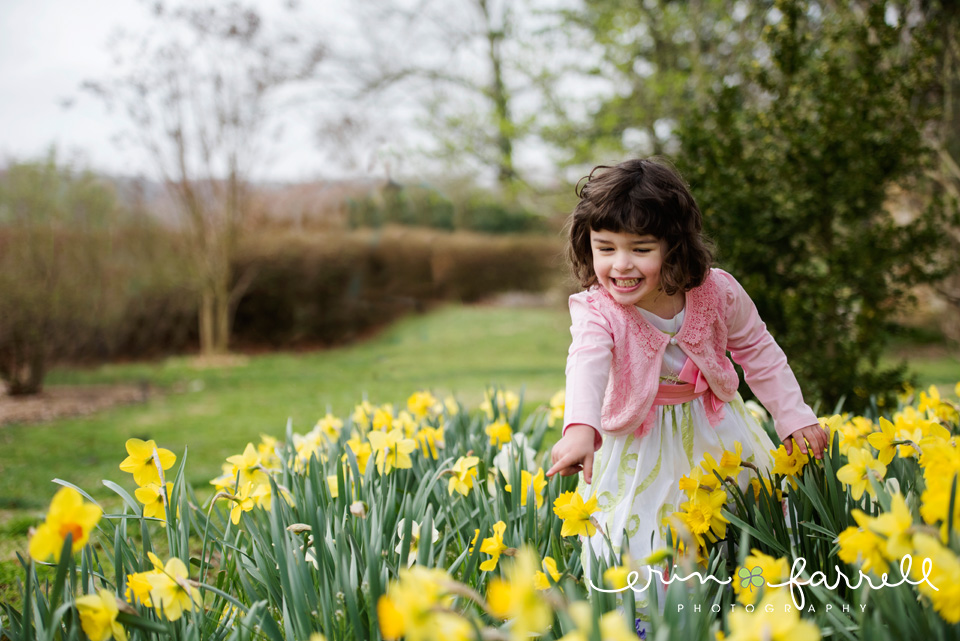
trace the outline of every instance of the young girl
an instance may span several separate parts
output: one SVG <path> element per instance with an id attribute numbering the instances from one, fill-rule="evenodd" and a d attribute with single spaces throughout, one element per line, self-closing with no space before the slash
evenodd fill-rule
<path id="1" fill-rule="evenodd" d="M 636 562 L 665 545 L 669 526 L 662 522 L 686 500 L 678 482 L 710 452 L 717 461 L 724 451 L 742 445 L 742 458 L 763 469 L 772 467 L 772 442 L 746 409 L 737 391 L 739 380 L 726 351 L 743 367 L 747 383 L 774 419 L 776 431 L 789 454 L 795 446 L 820 458 L 828 437 L 805 402 L 784 354 L 767 331 L 747 293 L 729 273 L 711 267 L 712 254 L 701 232 L 701 212 L 683 180 L 672 168 L 655 160 L 637 159 L 611 167 L 596 167 L 578 193 L 580 198 L 569 223 L 569 257 L 574 273 L 586 291 L 570 296 L 572 342 L 566 368 L 566 404 L 562 439 L 552 448 L 552 466 L 546 475 L 584 473 L 577 490 L 585 497 L 595 494 L 600 510 L 594 516 L 610 537 L 614 553 L 599 532 L 587 541 L 595 556 L 619 561 L 624 534 L 628 537 L 630 555 Z M 589 573 L 589 555 L 584 545 L 584 568 Z M 637 604 L 643 606 L 649 594 L 638 594 Z"/>

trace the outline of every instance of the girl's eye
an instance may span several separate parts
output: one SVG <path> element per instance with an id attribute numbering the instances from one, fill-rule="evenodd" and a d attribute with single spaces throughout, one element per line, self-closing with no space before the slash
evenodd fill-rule
<path id="1" fill-rule="evenodd" d="M 637 253 L 643 254 L 648 253 L 652 250 L 648 249 L 644 249 L 638 248 L 634 250 Z"/>

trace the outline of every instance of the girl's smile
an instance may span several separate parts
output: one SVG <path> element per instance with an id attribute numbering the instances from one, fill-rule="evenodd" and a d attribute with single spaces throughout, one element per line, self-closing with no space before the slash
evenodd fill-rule
<path id="1" fill-rule="evenodd" d="M 599 283 L 609 292 L 618 303 L 625 305 L 635 305 L 662 316 L 673 317 L 683 305 L 683 296 L 667 296 L 660 290 L 660 274 L 665 249 L 662 241 L 650 235 L 640 235 L 622 232 L 601 231 L 591 230 L 590 235 L 594 270 Z"/>

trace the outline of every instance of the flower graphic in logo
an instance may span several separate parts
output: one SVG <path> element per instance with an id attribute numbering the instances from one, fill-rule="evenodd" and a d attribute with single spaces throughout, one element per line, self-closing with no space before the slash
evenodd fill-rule
<path id="1" fill-rule="evenodd" d="M 762 570 L 761 566 L 755 566 L 749 569 L 742 567 L 738 570 L 738 575 L 741 587 L 746 588 L 752 592 L 753 586 L 760 587 L 765 584 L 765 580 L 762 575 Z"/>

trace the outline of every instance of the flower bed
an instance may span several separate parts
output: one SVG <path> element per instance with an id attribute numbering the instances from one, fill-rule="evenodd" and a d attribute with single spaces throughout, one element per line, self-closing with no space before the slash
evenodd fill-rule
<path id="1" fill-rule="evenodd" d="M 596 498 L 575 493 L 575 477 L 544 479 L 544 433 L 562 414 L 562 395 L 520 424 L 521 398 L 506 390 L 492 390 L 474 412 L 421 391 L 410 396 L 404 409 L 362 402 L 350 417 L 324 416 L 308 434 L 287 433 L 282 441 L 267 437 L 226 460 L 211 496 L 203 502 L 183 480 L 186 460 L 148 440 L 129 439 L 120 468 L 137 487 L 133 494 L 114 481 L 103 481 L 122 500 L 122 511 L 108 513 L 80 489 L 62 480 L 45 521 L 31 535 L 20 606 L 3 605 L 0 638 L 7 639 L 355 639 L 633 639 L 639 603 L 654 603 L 642 616 L 659 639 L 955 638 L 960 630 L 960 575 L 957 486 L 960 463 L 957 408 L 932 390 L 908 396 L 890 417 L 835 416 L 821 419 L 831 430 L 831 448 L 820 461 L 778 450 L 773 471 L 757 470 L 734 449 L 716 460 L 709 456 L 679 485 L 689 499 L 664 520 L 672 545 L 641 560 L 623 556 L 592 560 L 584 576 L 579 536 L 596 533 Z M 651 575 L 669 577 L 665 598 L 641 588 Z M 54 580 L 39 582 L 37 567 L 49 564 Z"/>

